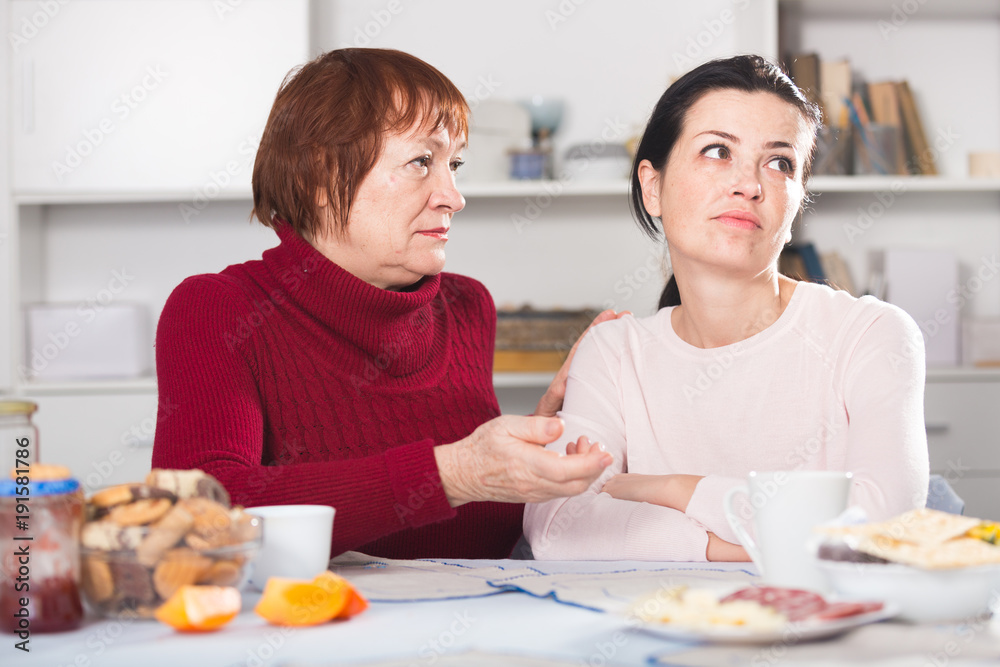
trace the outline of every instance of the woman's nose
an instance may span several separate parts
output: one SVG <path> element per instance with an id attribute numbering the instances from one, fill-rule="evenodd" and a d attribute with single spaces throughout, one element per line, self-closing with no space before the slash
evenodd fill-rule
<path id="1" fill-rule="evenodd" d="M 448 172 L 438 177 L 436 181 L 434 191 L 431 198 L 430 204 L 432 208 L 443 208 L 453 213 L 460 211 L 464 208 L 466 201 L 459 191 L 456 185 L 454 172 L 448 169 Z"/>
<path id="2" fill-rule="evenodd" d="M 734 182 L 731 189 L 731 195 L 738 196 L 753 200 L 759 200 L 762 196 L 762 191 L 761 180 L 757 171 L 752 165 L 745 165 L 737 169 Z"/>

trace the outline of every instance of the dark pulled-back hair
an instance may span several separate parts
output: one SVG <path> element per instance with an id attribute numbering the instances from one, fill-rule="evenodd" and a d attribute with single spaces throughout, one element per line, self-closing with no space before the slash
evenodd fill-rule
<path id="1" fill-rule="evenodd" d="M 258 148 L 252 176 L 254 215 L 265 225 L 274 227 L 276 217 L 288 222 L 296 232 L 309 240 L 327 229 L 317 201 L 317 193 L 324 192 L 332 213 L 332 231 L 344 231 L 359 186 L 380 157 L 386 135 L 408 131 L 417 121 L 430 128 L 445 127 L 455 135 L 466 135 L 469 109 L 466 100 L 456 86 L 438 70 L 413 55 L 390 49 L 350 48 L 327 52 L 289 74 L 278 91 Z"/>
<path id="2" fill-rule="evenodd" d="M 709 61 L 688 72 L 668 87 L 655 106 L 636 151 L 630 178 L 630 207 L 640 229 L 654 240 L 662 233 L 661 223 L 645 209 L 639 175 L 639 164 L 647 159 L 658 172 L 662 172 L 683 129 L 684 120 L 691 107 L 707 93 L 720 90 L 733 90 L 750 93 L 764 92 L 773 94 L 798 109 L 815 133 L 821 124 L 821 113 L 816 105 L 808 101 L 804 94 L 778 66 L 757 55 L 742 55 L 734 57 Z M 658 303 L 660 308 L 681 303 L 675 279 L 672 275 Z M 815 140 L 803 163 L 803 183 L 809 178 Z"/>

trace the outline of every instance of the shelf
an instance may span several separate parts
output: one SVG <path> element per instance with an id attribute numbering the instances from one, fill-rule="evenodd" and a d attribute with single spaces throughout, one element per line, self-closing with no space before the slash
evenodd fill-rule
<path id="1" fill-rule="evenodd" d="M 550 180 L 485 182 L 473 183 L 458 183 L 458 188 L 465 198 L 500 198 L 546 196 L 556 197 L 561 196 L 602 196 L 615 195 L 626 196 L 628 192 L 628 181 L 623 179 L 619 181 L 554 181 Z"/>
<path id="2" fill-rule="evenodd" d="M 817 176 L 809 180 L 809 190 L 814 193 L 858 193 L 892 191 L 897 193 L 910 192 L 955 193 L 978 192 L 1000 192 L 1000 179 L 982 178 L 983 179 L 914 176 Z M 538 197 L 548 196 L 595 197 L 617 196 L 626 197 L 629 191 L 628 180 L 615 181 L 570 182 L 548 181 L 506 181 L 457 184 L 460 191 L 467 199 Z M 185 203 L 193 205 L 197 196 L 204 202 L 204 195 L 189 190 L 179 191 L 152 191 L 29 193 L 22 193 L 14 195 L 14 203 L 20 205 L 47 205 L 133 203 Z M 251 190 L 240 189 L 220 193 L 207 201 L 225 201 L 252 202 Z"/>
<path id="3" fill-rule="evenodd" d="M 252 190 L 242 188 L 223 191 L 209 197 L 203 185 L 198 189 L 159 191 L 147 191 L 63 192 L 29 192 L 15 193 L 13 197 L 15 205 L 42 205 L 132 203 L 186 203 L 195 207 L 197 203 L 219 201 L 243 201 L 252 202 Z"/>
<path id="4" fill-rule="evenodd" d="M 909 4 L 894 0 L 779 0 L 780 6 L 800 8 L 805 15 L 818 18 L 829 17 L 861 17 L 885 20 L 891 23 L 894 12 L 919 18 L 1000 18 L 1000 4 L 993 2 L 985 2 L 981 0 L 950 0 L 938 3 L 914 0 Z M 911 11 L 906 12 L 904 6 Z M 911 5 L 917 10 L 910 9 Z"/>
<path id="5" fill-rule="evenodd" d="M 989 382 L 1000 381 L 1000 368 L 984 368 L 963 366 L 961 367 L 932 367 L 927 369 L 927 381 L 930 382 Z"/>
<path id="6" fill-rule="evenodd" d="M 889 191 L 899 194 L 907 192 L 957 193 L 978 192 L 1000 192 L 1000 179 L 988 178 L 953 178 L 933 176 L 817 176 L 810 179 L 808 186 L 811 192 L 818 194 L 828 192 L 837 192 L 860 193 Z"/>
<path id="7" fill-rule="evenodd" d="M 114 380 L 66 381 L 43 381 L 26 383 L 18 387 L 19 393 L 30 396 L 71 395 L 131 394 L 156 393 L 157 389 L 155 376 L 138 378 Z"/>
<path id="8" fill-rule="evenodd" d="M 494 374 L 494 388 L 542 387 L 548 387 L 555 376 L 555 372 L 527 372 L 523 373 L 511 372 L 499 372 Z"/>

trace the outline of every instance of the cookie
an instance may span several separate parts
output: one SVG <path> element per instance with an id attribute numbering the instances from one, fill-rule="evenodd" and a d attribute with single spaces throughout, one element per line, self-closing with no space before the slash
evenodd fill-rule
<path id="1" fill-rule="evenodd" d="M 195 498 L 184 499 L 178 502 L 194 517 L 194 523 L 191 536 L 197 536 L 207 548 L 222 546 L 235 543 L 233 536 L 233 524 L 229 508 L 211 499 L 199 497 Z"/>
<path id="2" fill-rule="evenodd" d="M 136 549 L 142 543 L 145 533 L 143 527 L 133 526 L 123 526 L 105 519 L 85 523 L 81 532 L 81 543 L 85 548 L 107 551 L 123 551 Z"/>
<path id="3" fill-rule="evenodd" d="M 136 549 L 136 555 L 138 562 L 148 567 L 153 567 L 163 553 L 178 543 L 193 526 L 194 520 L 191 514 L 180 505 L 174 505 L 160 520 L 148 527 L 148 533 L 142 542 Z"/>
<path id="4" fill-rule="evenodd" d="M 153 573 L 153 584 L 158 595 L 163 599 L 167 599 L 178 589 L 182 586 L 194 584 L 204 577 L 213 564 L 212 559 L 201 555 L 188 548 L 175 548 L 166 552 L 156 566 Z"/>
<path id="5" fill-rule="evenodd" d="M 199 497 L 214 500 L 229 508 L 231 504 L 229 495 L 224 486 L 212 476 L 199 469 L 182 470 L 168 469 L 152 469 L 146 478 L 145 484 L 172 492 L 179 498 L 192 498 Z"/>
<path id="6" fill-rule="evenodd" d="M 103 489 L 94 493 L 91 497 L 88 504 L 92 509 L 91 516 L 96 519 L 101 518 L 114 507 L 140 500 L 165 498 L 172 503 L 177 500 L 177 496 L 168 490 L 144 484 L 122 484 Z"/>
<path id="7" fill-rule="evenodd" d="M 109 565 L 116 595 L 127 606 L 133 608 L 139 603 L 153 603 L 156 599 L 156 593 L 151 580 L 150 571 L 138 563 L 122 560 L 110 560 Z"/>
<path id="8" fill-rule="evenodd" d="M 10 474 L 10 479 L 15 479 L 20 476 L 24 475 L 25 467 L 28 471 L 27 475 L 31 482 L 54 481 L 62 480 L 71 478 L 72 474 L 69 468 L 62 465 L 50 464 L 35 462 L 36 463 L 24 464 L 11 469 Z"/>
<path id="9" fill-rule="evenodd" d="M 224 586 L 235 586 L 240 582 L 242 573 L 241 572 L 242 563 L 238 563 L 233 560 L 219 560 L 214 562 L 196 583 L 200 584 Z"/>
<path id="10" fill-rule="evenodd" d="M 81 583 L 89 599 L 95 603 L 99 604 L 112 598 L 115 588 L 111 569 L 107 562 L 100 558 L 90 557 L 82 559 L 81 568 Z"/>
<path id="11" fill-rule="evenodd" d="M 165 515 L 174 504 L 167 498 L 158 498 L 156 499 L 143 499 L 116 506 L 111 509 L 108 515 L 109 520 L 121 526 L 141 526 L 153 523 Z"/>

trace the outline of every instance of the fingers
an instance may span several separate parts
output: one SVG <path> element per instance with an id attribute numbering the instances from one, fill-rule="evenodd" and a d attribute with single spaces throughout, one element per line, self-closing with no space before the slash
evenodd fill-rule
<path id="1" fill-rule="evenodd" d="M 504 416 L 493 420 L 499 423 L 509 436 L 533 444 L 545 445 L 557 439 L 563 433 L 564 425 L 561 419 L 554 417 L 530 416 Z"/>
<path id="2" fill-rule="evenodd" d="M 559 484 L 571 483 L 575 481 L 584 481 L 588 487 L 613 461 L 613 457 L 596 447 L 590 447 L 586 453 L 563 457 L 547 456 L 538 460 L 535 467 L 536 473 L 539 477 L 552 483 Z M 551 454 L 550 451 L 543 454 Z"/>
<path id="3" fill-rule="evenodd" d="M 568 455 L 584 455 L 593 450 L 604 451 L 602 445 L 598 442 L 591 442 L 587 436 L 581 436 L 578 440 L 567 444 L 566 453 Z"/>

